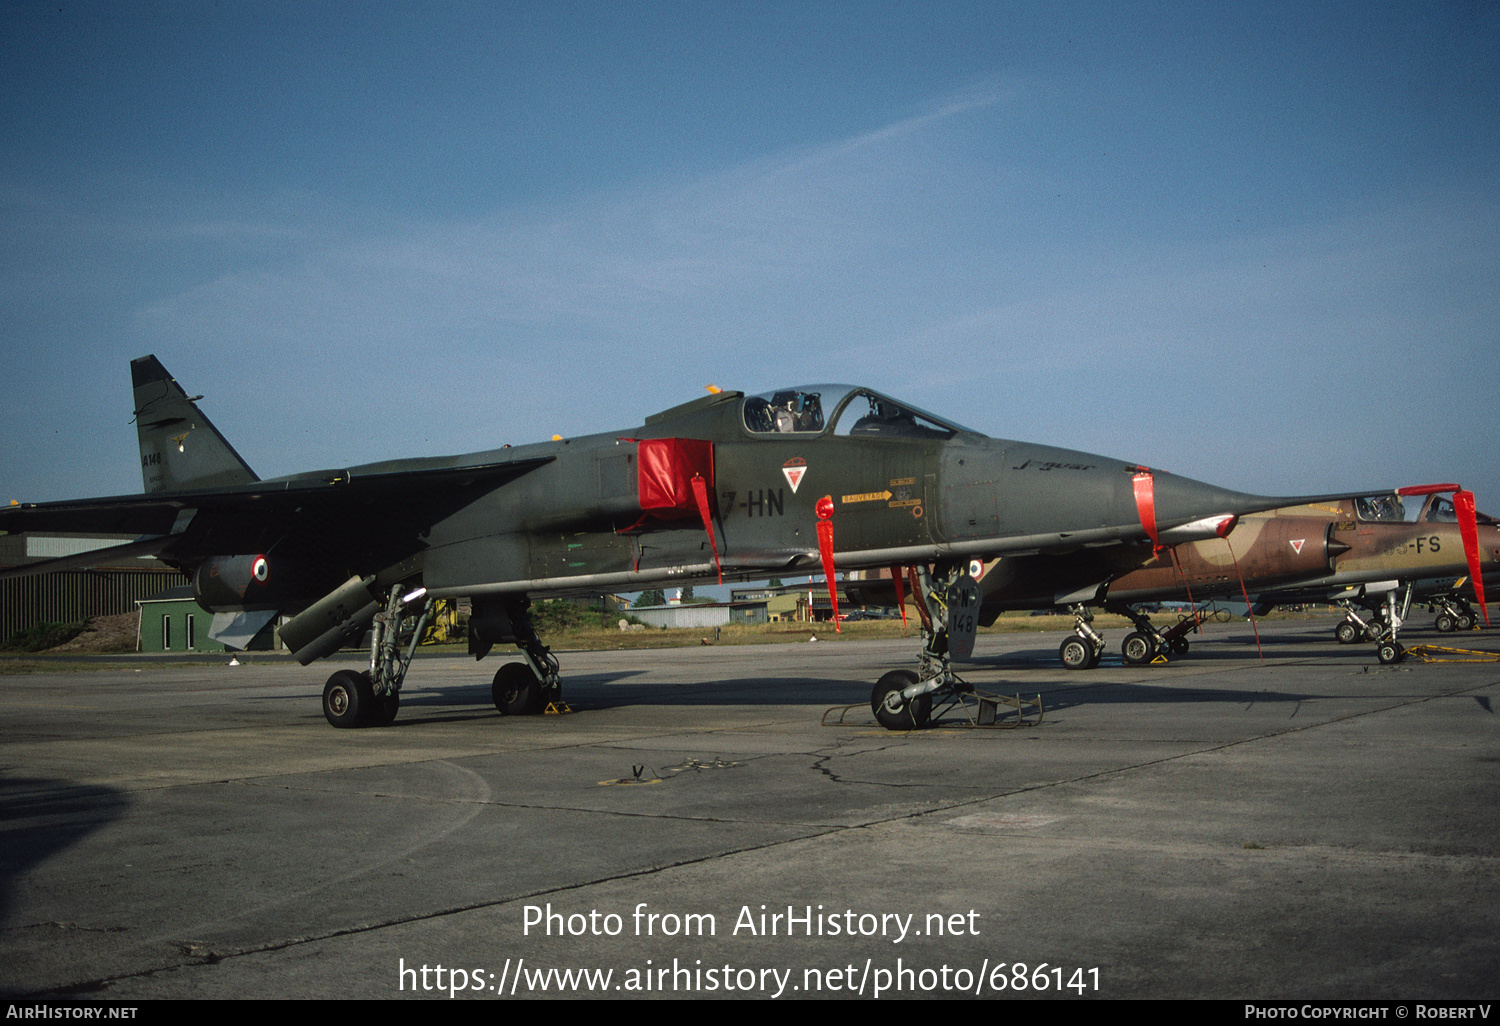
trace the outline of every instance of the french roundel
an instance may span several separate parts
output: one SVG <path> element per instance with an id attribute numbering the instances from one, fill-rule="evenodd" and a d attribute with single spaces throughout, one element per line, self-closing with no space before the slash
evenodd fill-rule
<path id="1" fill-rule="evenodd" d="M 269 567 L 267 559 L 263 555 L 256 557 L 253 563 L 251 571 L 253 579 L 259 583 L 265 583 L 269 575 Z"/>

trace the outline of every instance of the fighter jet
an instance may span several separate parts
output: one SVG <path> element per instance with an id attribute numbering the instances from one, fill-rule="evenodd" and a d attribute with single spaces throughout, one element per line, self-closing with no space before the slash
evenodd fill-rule
<path id="1" fill-rule="evenodd" d="M 824 571 L 831 585 L 840 570 L 907 567 L 928 615 L 918 670 L 896 669 L 875 684 L 870 704 L 880 722 L 893 730 L 925 726 L 933 700 L 965 691 L 950 662 L 971 652 L 981 597 L 969 563 L 1024 556 L 1064 562 L 1095 583 L 1137 566 L 1160 546 L 1214 536 L 1240 515 L 1332 497 L 1274 498 L 1236 492 L 1123 461 L 1044 445 L 994 439 L 864 387 L 822 384 L 753 394 L 721 390 L 648 417 L 631 429 L 458 455 L 401 460 L 261 480 L 154 356 L 131 362 L 144 494 L 13 506 L 0 512 L 0 532 L 71 531 L 135 536 L 118 548 L 16 568 L 5 575 L 44 572 L 116 555 L 154 555 L 189 575 L 197 602 L 215 616 L 209 635 L 235 646 L 281 616 L 281 638 L 305 666 L 371 632 L 369 669 L 336 671 L 323 686 L 323 712 L 336 728 L 391 724 L 414 646 L 435 599 L 470 599 L 469 652 L 480 659 L 497 644 L 515 644 L 523 659 L 498 668 L 491 695 L 502 714 L 532 714 L 561 699 L 560 664 L 532 629 L 530 599 Z"/>

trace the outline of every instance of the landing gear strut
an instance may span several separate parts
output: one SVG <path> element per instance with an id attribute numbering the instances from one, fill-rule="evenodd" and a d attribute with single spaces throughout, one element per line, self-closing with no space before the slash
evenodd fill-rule
<path id="1" fill-rule="evenodd" d="M 1168 653 L 1177 656 L 1186 654 L 1190 648 L 1186 634 L 1199 630 L 1200 613 L 1182 617 L 1178 623 L 1163 629 L 1157 628 L 1146 615 L 1127 605 L 1116 603 L 1106 605 L 1106 611 L 1129 618 L 1136 629 L 1124 637 L 1121 650 L 1125 665 L 1141 665 L 1164 660 Z M 1093 614 L 1086 606 L 1079 604 L 1069 608 L 1075 617 L 1074 636 L 1066 638 L 1059 647 L 1059 657 L 1064 667 L 1071 669 L 1092 669 L 1100 664 L 1106 642 L 1091 626 Z"/>
<path id="2" fill-rule="evenodd" d="M 1436 608 L 1437 616 L 1434 625 L 1439 632 L 1447 633 L 1472 630 L 1477 622 L 1477 617 L 1469 603 L 1458 596 L 1440 596 L 1433 599 L 1432 608 Z"/>
<path id="3" fill-rule="evenodd" d="M 966 658 L 972 651 L 980 601 L 978 583 L 968 574 L 967 563 L 943 563 L 930 572 L 925 566 L 912 569 L 924 643 L 917 670 L 895 670 L 883 675 L 872 690 L 871 707 L 879 723 L 890 730 L 910 730 L 923 728 L 930 720 L 934 698 L 952 705 L 974 690 L 951 670 L 951 656 Z"/>
<path id="4" fill-rule="evenodd" d="M 390 726 L 398 713 L 400 688 L 435 602 L 421 588 L 407 592 L 399 585 L 390 589 L 385 606 L 372 620 L 370 668 L 366 671 L 341 670 L 334 673 L 325 684 L 323 699 L 324 716 L 332 726 L 342 728 Z M 425 598 L 419 618 L 409 634 L 409 644 L 403 657 L 402 652 L 403 625 L 408 617 L 408 609 Z"/>

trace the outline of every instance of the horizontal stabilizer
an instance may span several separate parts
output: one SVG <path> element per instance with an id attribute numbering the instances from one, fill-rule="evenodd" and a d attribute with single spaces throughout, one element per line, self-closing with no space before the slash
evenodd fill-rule
<path id="1" fill-rule="evenodd" d="M 73 569 L 95 567 L 120 559 L 154 556 L 161 551 L 172 541 L 166 537 L 156 537 L 137 541 L 34 562 L 0 570 L 0 581 Z"/>

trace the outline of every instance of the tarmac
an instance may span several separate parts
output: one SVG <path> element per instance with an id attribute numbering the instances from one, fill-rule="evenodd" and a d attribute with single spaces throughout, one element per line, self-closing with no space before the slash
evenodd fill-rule
<path id="1" fill-rule="evenodd" d="M 414 664 L 394 727 L 335 731 L 322 718 L 318 695 L 334 664 L 114 662 L 90 672 L 0 676 L 0 992 L 11 999 L 312 998 L 520 999 L 541 997 L 1136 998 L 1471 1000 L 1500 994 L 1500 663 L 1376 664 L 1372 645 L 1336 645 L 1331 620 L 1261 623 L 1262 656 L 1246 622 L 1210 625 L 1185 657 L 1155 668 L 1121 665 L 1117 630 L 1102 667 L 1070 673 L 1056 662 L 1060 632 L 983 635 L 961 675 L 982 690 L 1042 699 L 1040 724 L 976 728 L 956 709 L 922 732 L 891 733 L 873 723 L 867 694 L 882 672 L 915 664 L 913 639 L 561 654 L 570 715 L 500 717 L 488 685 L 501 659 L 423 658 Z M 1417 628 L 1402 638 L 1500 651 L 1494 635 L 1445 636 Z M 844 724 L 822 726 L 825 708 L 852 705 Z"/>

